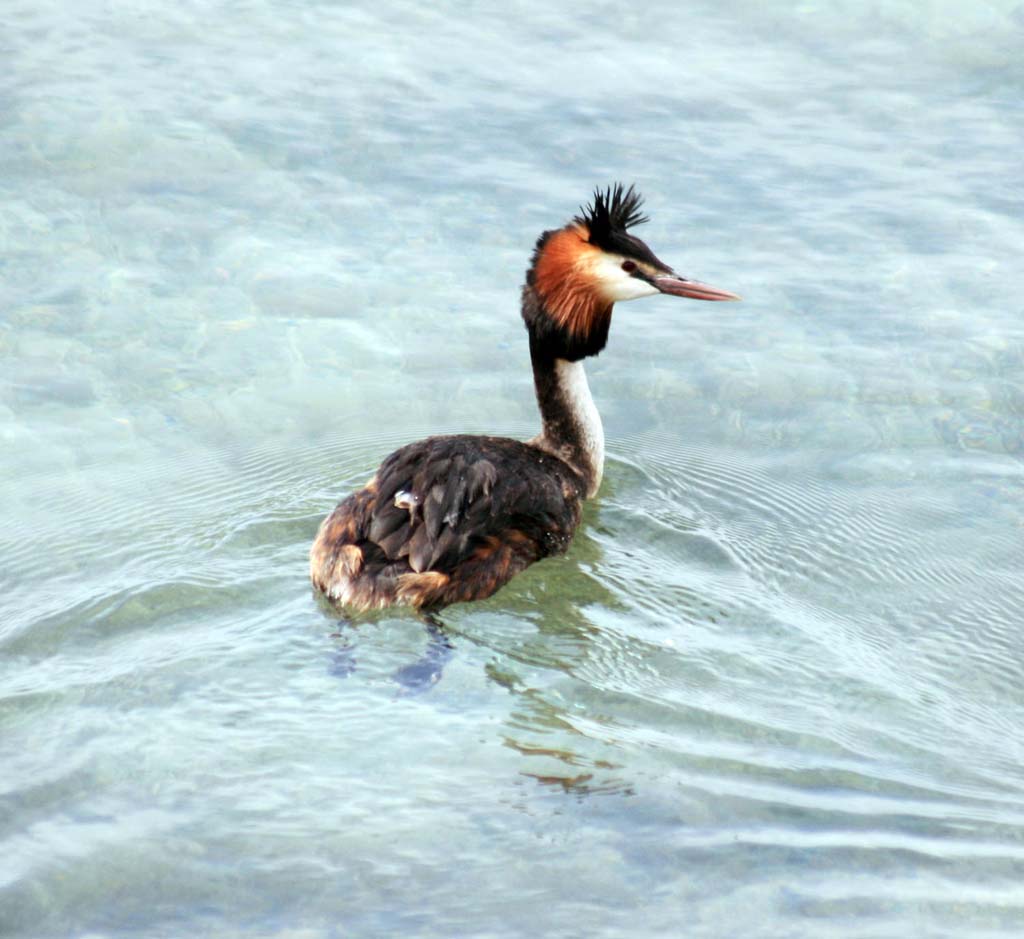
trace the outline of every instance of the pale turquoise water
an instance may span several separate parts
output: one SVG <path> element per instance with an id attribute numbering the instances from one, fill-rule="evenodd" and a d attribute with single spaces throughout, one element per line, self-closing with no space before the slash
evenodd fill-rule
<path id="1" fill-rule="evenodd" d="M 1004 937 L 1024 935 L 1024 56 L 1024 17 L 1018 3 L 761 4 L 508 5 L 97 3 L 59 6 L 8 0 L 0 37 L 0 935 L 15 937 L 654 937 Z M 454 648 L 437 685 L 414 696 L 394 677 L 428 648 L 423 628 L 411 615 L 383 615 L 339 636 L 308 590 L 305 555 L 319 518 L 394 445 L 443 429 L 530 434 L 535 420 L 517 290 L 536 234 L 567 219 L 597 182 L 637 181 L 653 218 L 643 237 L 680 271 L 746 295 L 742 306 L 654 299 L 618 308 L 610 347 L 589 369 L 610 445 L 606 481 L 568 558 L 537 565 L 488 602 L 445 612 Z"/>

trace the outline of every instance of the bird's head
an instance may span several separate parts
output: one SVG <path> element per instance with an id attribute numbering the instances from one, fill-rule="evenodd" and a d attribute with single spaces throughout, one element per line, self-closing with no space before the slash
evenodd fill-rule
<path id="1" fill-rule="evenodd" d="M 632 185 L 626 190 L 621 183 L 604 190 L 596 189 L 592 203 L 563 228 L 545 232 L 537 242 L 524 289 L 523 316 L 534 343 L 554 357 L 575 360 L 599 353 L 606 343 L 613 303 L 661 293 L 697 299 L 720 301 L 741 299 L 737 295 L 681 276 L 657 258 L 645 243 L 628 230 L 649 220 L 640 211 L 642 200 Z"/>

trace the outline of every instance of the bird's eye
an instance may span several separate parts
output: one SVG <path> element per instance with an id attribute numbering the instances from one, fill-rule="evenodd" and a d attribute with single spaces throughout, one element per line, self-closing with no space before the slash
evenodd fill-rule
<path id="1" fill-rule="evenodd" d="M 622 270 L 628 273 L 631 273 L 636 270 L 637 266 L 636 263 L 630 260 L 624 260 L 621 266 Z"/>

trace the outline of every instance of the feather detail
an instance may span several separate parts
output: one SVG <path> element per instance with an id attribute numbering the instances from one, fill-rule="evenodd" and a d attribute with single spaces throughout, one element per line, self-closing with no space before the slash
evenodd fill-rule
<path id="1" fill-rule="evenodd" d="M 517 572 L 542 557 L 565 551 L 579 521 L 585 481 L 562 459 L 528 444 L 502 438 L 457 436 L 429 438 L 394 452 L 380 466 L 372 492 L 367 488 L 347 498 L 324 522 L 311 552 L 311 573 L 315 584 L 337 602 L 364 610 L 397 602 L 430 607 L 489 596 Z"/>
<path id="2" fill-rule="evenodd" d="M 649 218 L 640 211 L 644 199 L 631 184 L 627 190 L 622 183 L 618 183 L 603 190 L 599 188 L 595 189 L 592 202 L 580 210 L 581 214 L 575 217 L 574 221 L 588 230 L 590 241 L 603 247 L 607 250 L 613 250 L 611 244 L 614 234 L 623 233 L 631 227 L 649 222 Z"/>
<path id="3" fill-rule="evenodd" d="M 593 275 L 594 266 L 602 251 L 589 243 L 586 229 L 578 225 L 572 225 L 550 235 L 537 256 L 533 270 L 533 282 L 548 314 L 557 326 L 565 331 L 574 339 L 580 339 L 610 321 L 612 306 L 602 295 L 599 283 Z"/>

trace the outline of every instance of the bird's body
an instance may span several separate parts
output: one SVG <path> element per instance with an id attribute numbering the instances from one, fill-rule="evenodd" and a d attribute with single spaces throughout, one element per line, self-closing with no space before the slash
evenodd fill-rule
<path id="1" fill-rule="evenodd" d="M 519 571 L 540 558 L 565 551 L 578 524 L 584 491 L 581 478 L 564 462 L 528 444 L 500 437 L 431 437 L 394 451 L 365 488 L 347 498 L 325 521 L 312 554 L 314 579 L 324 592 L 343 605 L 366 609 L 402 603 L 427 609 L 488 596 Z M 320 571 L 333 573 L 333 578 L 316 578 Z"/>
<path id="2" fill-rule="evenodd" d="M 583 500 L 597 493 L 603 469 L 604 439 L 600 418 L 589 391 L 581 359 L 599 353 L 606 343 L 613 303 L 660 292 L 713 300 L 738 299 L 735 295 L 678 277 L 626 229 L 641 222 L 638 195 L 619 186 L 595 195 L 594 204 L 564 228 L 544 233 L 538 242 L 523 290 L 522 313 L 529 336 L 536 391 L 543 424 L 542 433 L 527 442 L 497 437 L 461 435 L 429 438 L 398 449 L 387 458 L 367 485 L 341 502 L 323 522 L 311 550 L 311 577 L 316 587 L 337 604 L 362 611 L 401 603 L 426 610 L 490 596 L 514 575 L 541 558 L 566 552 L 580 520 Z"/>

